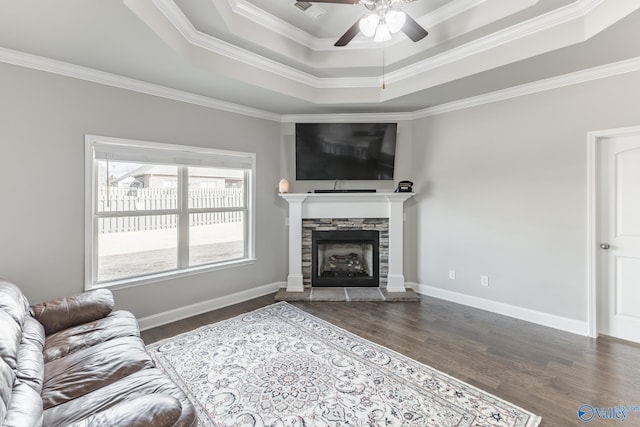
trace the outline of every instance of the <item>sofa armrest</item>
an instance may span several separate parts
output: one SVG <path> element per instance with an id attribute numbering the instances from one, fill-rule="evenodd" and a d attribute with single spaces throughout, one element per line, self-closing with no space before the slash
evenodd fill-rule
<path id="1" fill-rule="evenodd" d="M 107 289 L 98 289 L 37 304 L 30 307 L 31 315 L 43 325 L 47 335 L 54 333 L 67 328 L 106 317 L 112 310 L 114 306 L 114 300 L 112 292 Z"/>
<path id="2" fill-rule="evenodd" d="M 73 424 L 71 427 L 109 427 L 116 426 L 139 427 L 173 427 L 181 415 L 182 409 L 180 402 L 175 398 L 166 394 L 152 394 L 119 403 L 103 411 L 97 413 L 83 420 Z"/>

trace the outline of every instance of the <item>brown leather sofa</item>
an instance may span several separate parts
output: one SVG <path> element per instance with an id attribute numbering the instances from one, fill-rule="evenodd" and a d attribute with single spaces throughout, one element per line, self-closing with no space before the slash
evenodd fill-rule
<path id="1" fill-rule="evenodd" d="M 31 306 L 19 288 L 13 284 L 0 279 L 0 427 L 54 426 L 196 426 L 195 409 L 181 390 L 161 371 L 155 367 L 140 337 L 137 321 L 130 312 L 112 310 L 114 303 L 112 293 L 104 288 Z"/>

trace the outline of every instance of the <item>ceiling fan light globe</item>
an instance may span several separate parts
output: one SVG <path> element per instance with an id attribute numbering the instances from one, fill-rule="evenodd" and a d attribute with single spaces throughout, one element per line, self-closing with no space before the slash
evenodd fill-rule
<path id="1" fill-rule="evenodd" d="M 386 24 L 388 25 L 389 31 L 393 34 L 399 32 L 403 27 L 406 21 L 406 14 L 400 10 L 392 9 L 387 12 L 385 19 Z"/>
<path id="2" fill-rule="evenodd" d="M 362 18 L 359 22 L 359 26 L 360 30 L 365 36 L 369 37 L 373 37 L 376 32 L 377 27 L 379 22 L 379 18 L 377 14 L 371 13 Z"/>
<path id="3" fill-rule="evenodd" d="M 384 42 L 392 39 L 391 34 L 388 26 L 386 23 L 382 23 L 377 26 L 377 27 L 374 38 L 374 42 Z"/>

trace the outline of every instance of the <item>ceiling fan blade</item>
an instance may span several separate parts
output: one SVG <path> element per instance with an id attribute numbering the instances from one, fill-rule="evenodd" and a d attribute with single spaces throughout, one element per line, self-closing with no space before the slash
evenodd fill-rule
<path id="1" fill-rule="evenodd" d="M 412 18 L 406 14 L 406 20 L 404 25 L 401 31 L 410 38 L 414 43 L 422 39 L 429 33 Z"/>
<path id="2" fill-rule="evenodd" d="M 360 31 L 359 24 L 359 20 L 347 30 L 334 45 L 334 46 L 339 47 L 346 46 Z"/>
<path id="3" fill-rule="evenodd" d="M 296 0 L 299 1 L 311 3 L 327 3 L 346 4 L 358 4 L 360 0 Z"/>

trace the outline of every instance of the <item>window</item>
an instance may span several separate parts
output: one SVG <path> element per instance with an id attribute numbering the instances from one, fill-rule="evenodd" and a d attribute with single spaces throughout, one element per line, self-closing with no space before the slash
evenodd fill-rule
<path id="1" fill-rule="evenodd" d="M 87 289 L 105 286 L 129 286 L 186 274 L 232 266 L 242 265 L 253 262 L 253 182 L 255 170 L 255 154 L 92 136 L 86 136 L 86 245 L 85 280 Z"/>

